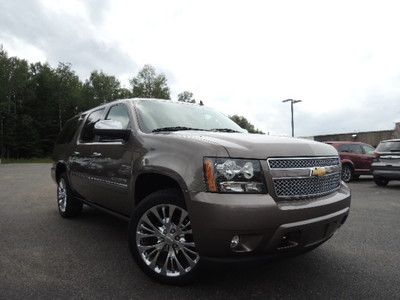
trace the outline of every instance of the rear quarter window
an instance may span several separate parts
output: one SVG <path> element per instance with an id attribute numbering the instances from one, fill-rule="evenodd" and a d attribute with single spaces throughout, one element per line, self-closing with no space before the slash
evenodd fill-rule
<path id="1" fill-rule="evenodd" d="M 74 117 L 66 122 L 59 135 L 56 141 L 56 144 L 66 144 L 70 143 L 75 135 L 75 134 L 79 127 L 81 121 L 78 117 Z"/>

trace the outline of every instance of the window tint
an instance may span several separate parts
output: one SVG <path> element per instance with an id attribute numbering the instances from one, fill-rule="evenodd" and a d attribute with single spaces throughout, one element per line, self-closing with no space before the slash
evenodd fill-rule
<path id="1" fill-rule="evenodd" d="M 361 146 L 358 144 L 350 144 L 348 145 L 351 153 L 362 154 L 363 152 Z"/>
<path id="2" fill-rule="evenodd" d="M 86 120 L 86 121 L 82 130 L 80 138 L 80 142 L 85 143 L 89 143 L 94 141 L 95 139 L 94 128 L 94 124 L 101 119 L 102 116 L 104 111 L 104 107 L 103 109 L 97 110 L 91 113 Z"/>
<path id="3" fill-rule="evenodd" d="M 348 144 L 342 144 L 344 145 L 340 145 L 339 149 L 338 147 L 338 152 L 350 152 L 350 149 Z"/>
<path id="4" fill-rule="evenodd" d="M 375 149 L 372 147 L 368 145 L 362 145 L 362 147 L 364 151 L 365 154 L 373 154 L 373 153 Z"/>
<path id="5" fill-rule="evenodd" d="M 112 106 L 109 111 L 106 118 L 108 120 L 112 120 L 117 121 L 121 123 L 123 129 L 127 129 L 130 123 L 129 114 L 125 105 L 121 104 L 113 106 Z"/>
<path id="6" fill-rule="evenodd" d="M 79 117 L 74 117 L 66 122 L 56 141 L 57 144 L 66 144 L 70 143 L 74 136 L 80 124 L 80 120 Z"/>
<path id="7" fill-rule="evenodd" d="M 343 144 L 338 148 L 338 152 L 343 152 L 352 153 L 361 154 L 364 152 L 359 144 Z"/>
<path id="8" fill-rule="evenodd" d="M 376 150 L 379 152 L 400 152 L 400 141 L 388 141 L 386 142 L 381 142 L 378 146 Z"/>

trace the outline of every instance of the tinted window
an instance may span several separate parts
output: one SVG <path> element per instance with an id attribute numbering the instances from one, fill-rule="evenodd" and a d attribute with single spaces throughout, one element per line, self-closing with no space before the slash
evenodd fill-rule
<path id="1" fill-rule="evenodd" d="M 80 124 L 80 120 L 79 117 L 74 117 L 66 122 L 56 141 L 57 144 L 66 144 L 70 143 L 74 136 Z"/>
<path id="2" fill-rule="evenodd" d="M 342 144 L 344 145 L 340 145 L 338 148 L 338 152 L 350 152 L 350 149 L 348 144 Z"/>
<path id="3" fill-rule="evenodd" d="M 338 148 L 338 152 L 354 153 L 361 154 L 363 153 L 361 146 L 358 144 L 343 144 Z"/>
<path id="4" fill-rule="evenodd" d="M 362 147 L 364 151 L 365 154 L 373 154 L 373 153 L 375 149 L 372 147 L 368 145 L 362 145 Z"/>
<path id="5" fill-rule="evenodd" d="M 358 144 L 350 144 L 348 145 L 351 153 L 362 154 L 363 152 L 361 146 Z"/>
<path id="6" fill-rule="evenodd" d="M 388 141 L 386 142 L 381 142 L 378 146 L 376 150 L 379 152 L 400 152 L 400 141 Z"/>
<path id="7" fill-rule="evenodd" d="M 93 142 L 95 139 L 94 128 L 94 124 L 101 119 L 102 116 L 104 111 L 104 107 L 103 109 L 98 110 L 91 113 L 86 120 L 86 121 L 82 130 L 80 138 L 80 142 L 85 143 Z"/>
<path id="8" fill-rule="evenodd" d="M 112 106 L 109 111 L 106 118 L 108 120 L 112 120 L 117 121 L 121 123 L 123 129 L 127 129 L 130 123 L 129 114 L 125 105 L 121 104 L 113 106 Z"/>

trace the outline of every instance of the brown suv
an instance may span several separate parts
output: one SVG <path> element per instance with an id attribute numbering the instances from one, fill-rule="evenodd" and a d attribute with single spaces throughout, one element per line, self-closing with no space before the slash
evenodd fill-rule
<path id="1" fill-rule="evenodd" d="M 351 198 L 349 188 L 340 180 L 340 162 L 336 151 L 332 146 L 312 141 L 255 134 L 249 134 L 224 115 L 204 106 L 156 99 L 130 99 L 109 103 L 78 115 L 67 122 L 58 139 L 55 147 L 52 174 L 58 186 L 57 192 L 58 208 L 62 217 L 74 217 L 81 213 L 84 203 L 129 221 L 129 244 L 133 256 L 143 271 L 153 278 L 165 283 L 182 284 L 193 278 L 203 260 L 210 258 L 241 258 L 283 253 L 299 253 L 311 250 L 330 238 L 348 217 Z"/>
<path id="2" fill-rule="evenodd" d="M 332 145 L 338 150 L 340 157 L 342 165 L 342 180 L 346 182 L 350 182 L 352 180 L 358 179 L 360 175 L 371 175 L 371 165 L 374 158 L 375 157 L 374 152 L 375 149 L 370 145 L 364 143 L 358 142 L 334 141 L 330 141 L 325 143 Z"/>

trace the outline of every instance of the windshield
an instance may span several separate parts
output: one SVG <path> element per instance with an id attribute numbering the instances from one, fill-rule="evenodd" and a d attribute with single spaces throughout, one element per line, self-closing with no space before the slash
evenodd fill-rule
<path id="1" fill-rule="evenodd" d="M 381 142 L 378 146 L 376 150 L 378 152 L 400 152 L 400 141 L 389 141 L 387 142 Z"/>
<path id="2" fill-rule="evenodd" d="M 152 100 L 142 100 L 135 103 L 139 116 L 140 124 L 142 131 L 149 133 L 155 131 L 163 131 L 163 129 L 171 131 L 182 130 L 211 130 L 229 132 L 247 132 L 226 116 L 210 108 L 198 105 L 181 103 L 164 100 L 166 101 Z"/>

